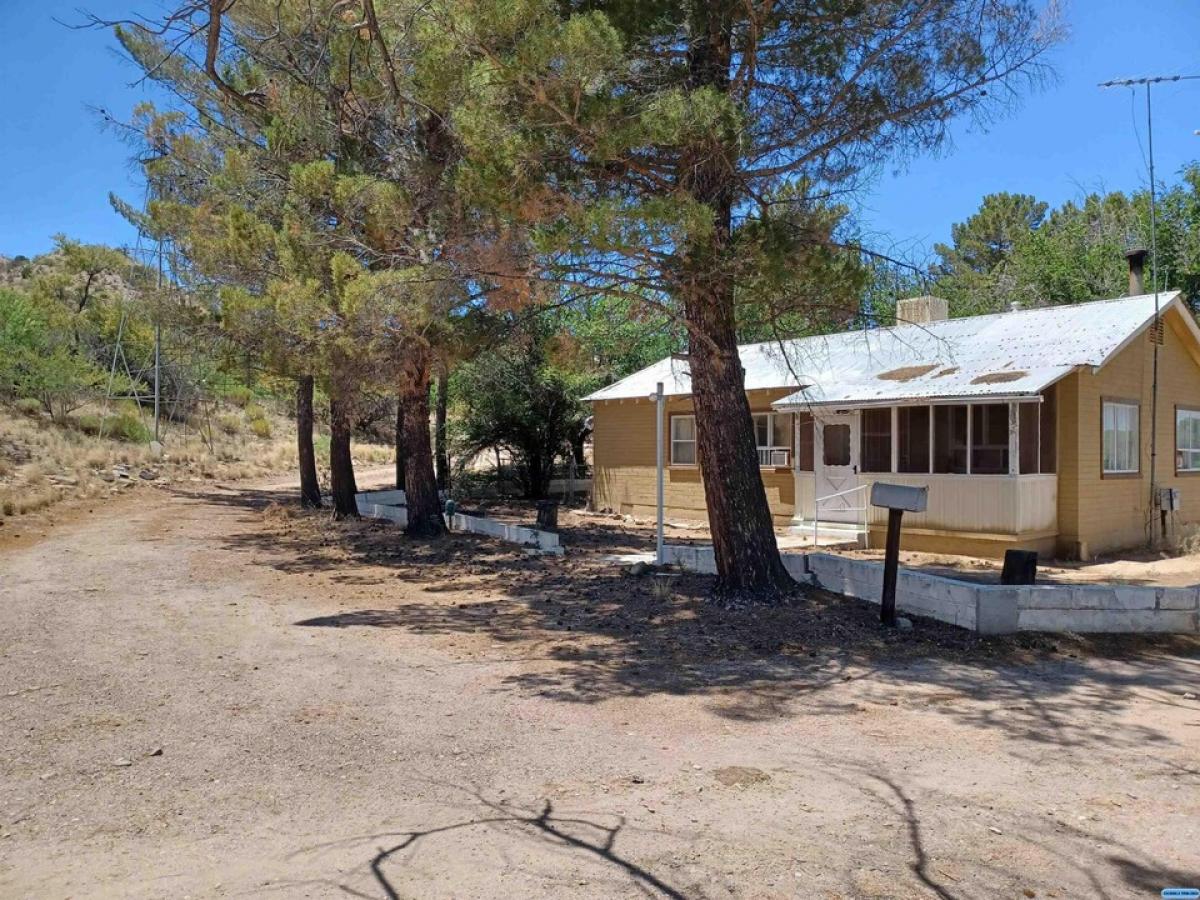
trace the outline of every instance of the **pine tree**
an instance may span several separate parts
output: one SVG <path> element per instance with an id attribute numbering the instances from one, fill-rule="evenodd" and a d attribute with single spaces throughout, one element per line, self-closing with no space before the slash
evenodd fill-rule
<path id="1" fill-rule="evenodd" d="M 774 312 L 796 316 L 837 302 L 816 300 L 820 274 L 843 271 L 832 255 L 845 240 L 826 201 L 888 158 L 940 146 L 954 117 L 987 114 L 1040 74 L 1040 57 L 1058 35 L 1052 17 L 1040 20 L 1026 0 L 913 0 L 745 3 L 728 0 L 681 0 L 644 4 L 476 1 L 440 6 L 445 60 L 467 56 L 475 62 L 462 77 L 483 89 L 467 92 L 452 121 L 470 155 L 462 183 L 508 208 L 514 220 L 532 223 L 543 263 L 573 290 L 636 296 L 675 316 L 686 330 L 706 501 L 721 589 L 769 600 L 788 590 L 759 471 L 737 342 L 739 298 L 748 293 L 797 299 Z M 826 283 L 826 297 L 839 298 L 846 284 Z"/>

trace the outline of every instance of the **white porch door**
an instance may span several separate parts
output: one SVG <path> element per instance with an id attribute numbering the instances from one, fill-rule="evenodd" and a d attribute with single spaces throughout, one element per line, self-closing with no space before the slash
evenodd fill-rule
<path id="1" fill-rule="evenodd" d="M 854 509 L 863 505 L 861 493 L 843 494 L 859 486 L 860 446 L 858 412 L 820 416 L 815 422 L 814 447 L 815 497 L 822 498 L 837 494 L 841 495 L 821 502 L 817 511 L 819 520 L 823 521 L 852 523 L 861 521 L 861 512 Z"/>

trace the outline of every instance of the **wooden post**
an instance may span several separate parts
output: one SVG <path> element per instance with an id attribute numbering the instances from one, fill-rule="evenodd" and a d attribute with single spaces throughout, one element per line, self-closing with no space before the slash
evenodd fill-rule
<path id="1" fill-rule="evenodd" d="M 897 583 L 901 525 L 903 510 L 890 507 L 888 518 L 880 618 L 883 624 L 893 627 L 896 623 L 896 587 Z"/>

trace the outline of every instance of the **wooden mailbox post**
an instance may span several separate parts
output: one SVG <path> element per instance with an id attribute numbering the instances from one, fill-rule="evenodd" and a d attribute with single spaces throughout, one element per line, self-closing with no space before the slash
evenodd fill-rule
<path id="1" fill-rule="evenodd" d="M 872 506 L 889 509 L 881 606 L 881 622 L 892 627 L 896 624 L 895 601 L 902 515 L 905 511 L 922 512 L 927 508 L 928 488 L 876 482 L 872 484 L 870 499 Z"/>

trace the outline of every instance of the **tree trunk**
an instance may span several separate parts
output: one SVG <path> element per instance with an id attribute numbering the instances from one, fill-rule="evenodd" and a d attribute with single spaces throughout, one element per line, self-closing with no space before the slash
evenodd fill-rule
<path id="1" fill-rule="evenodd" d="M 316 460 L 313 440 L 314 418 L 314 376 L 305 374 L 297 379 L 296 410 L 301 506 L 319 509 L 322 501 L 316 465 Z"/>
<path id="2" fill-rule="evenodd" d="M 403 440 L 406 457 L 406 501 L 408 521 L 406 532 L 411 537 L 434 537 L 446 531 L 433 463 L 432 444 L 429 423 L 430 416 L 429 403 L 430 383 L 429 356 L 426 347 L 415 347 L 405 356 L 398 394 L 400 401 L 404 406 Z"/>
<path id="3" fill-rule="evenodd" d="M 554 455 L 547 455 L 544 447 L 541 443 L 524 446 L 523 451 L 524 486 L 526 499 L 533 500 L 541 500 L 547 497 L 553 470 Z"/>
<path id="4" fill-rule="evenodd" d="M 357 494 L 351 452 L 351 442 L 352 420 L 350 404 L 335 386 L 331 388 L 330 405 L 331 441 L 330 457 L 331 477 L 331 490 L 335 518 L 357 518 L 359 514 L 355 494 Z"/>
<path id="5" fill-rule="evenodd" d="M 711 209 L 713 231 L 685 247 L 679 286 L 690 337 L 689 359 L 700 463 L 718 578 L 718 592 L 774 603 L 794 585 L 782 564 L 758 462 L 753 423 L 737 346 L 733 279 L 729 255 L 736 176 L 737 152 L 726 135 L 715 134 L 707 142 L 690 147 L 682 154 L 680 182 L 692 197 Z M 688 53 L 689 87 L 729 91 L 732 21 L 729 3 L 694 4 L 691 43 Z"/>
<path id="6" fill-rule="evenodd" d="M 447 439 L 448 370 L 444 365 L 439 365 L 436 386 L 435 429 L 435 455 L 437 487 L 441 490 L 449 490 L 449 472 L 450 464 Z"/>
<path id="7" fill-rule="evenodd" d="M 405 417 L 405 406 L 403 401 L 398 395 L 397 400 L 396 422 L 395 429 L 395 486 L 397 490 L 405 490 L 406 482 L 406 453 L 403 436 Z"/>
<path id="8" fill-rule="evenodd" d="M 570 438 L 571 452 L 575 464 L 577 477 L 586 477 L 587 471 L 587 465 L 585 448 L 585 444 L 588 432 L 586 429 L 582 429 Z"/>

